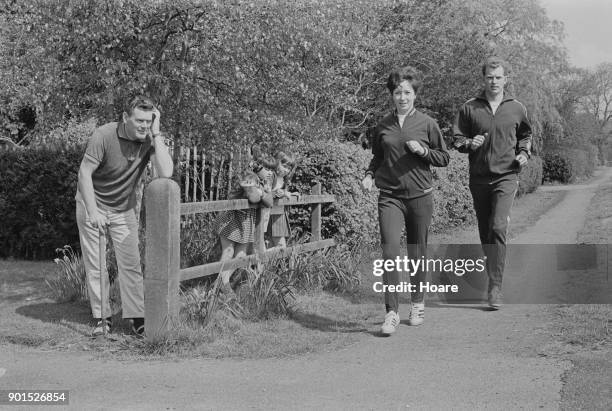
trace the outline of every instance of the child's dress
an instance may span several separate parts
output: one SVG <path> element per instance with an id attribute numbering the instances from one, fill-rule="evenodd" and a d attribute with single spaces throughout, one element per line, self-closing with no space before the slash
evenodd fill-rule
<path id="1" fill-rule="evenodd" d="M 214 230 L 217 234 L 237 243 L 245 244 L 254 242 L 255 238 L 255 230 L 257 209 L 252 208 L 237 210 L 227 210 L 220 213 L 216 219 L 213 226 Z M 246 198 L 244 191 L 240 186 L 228 195 L 228 199 L 237 199 Z"/>
<path id="2" fill-rule="evenodd" d="M 267 229 L 267 234 L 273 237 L 283 237 L 288 238 L 290 235 L 290 225 L 286 207 L 283 207 L 282 210 L 275 212 L 273 207 L 270 213 L 270 218 Z M 277 180 L 280 178 L 274 172 L 274 177 L 272 186 L 273 188 L 281 182 Z M 284 182 L 283 184 L 280 188 L 284 187 Z M 276 198 L 280 197 L 274 196 Z"/>

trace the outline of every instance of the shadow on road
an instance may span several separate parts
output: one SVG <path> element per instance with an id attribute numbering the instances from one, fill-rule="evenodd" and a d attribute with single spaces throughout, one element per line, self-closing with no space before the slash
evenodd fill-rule
<path id="1" fill-rule="evenodd" d="M 369 333 L 371 332 L 360 323 L 352 321 L 345 321 L 324 317 L 317 314 L 300 312 L 296 312 L 291 315 L 291 319 L 302 326 L 306 328 L 318 330 L 326 332 L 343 333 Z"/>

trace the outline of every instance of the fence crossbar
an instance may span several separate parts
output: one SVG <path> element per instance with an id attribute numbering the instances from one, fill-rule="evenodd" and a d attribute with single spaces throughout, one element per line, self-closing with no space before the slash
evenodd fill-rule
<path id="1" fill-rule="evenodd" d="M 232 270 L 238 268 L 247 267 L 255 264 L 289 256 L 306 252 L 332 247 L 336 242 L 332 239 L 327 239 L 318 241 L 296 245 L 282 249 L 273 249 L 265 251 L 263 254 L 254 254 L 243 257 L 196 266 L 191 267 L 180 270 L 180 281 L 184 281 L 196 278 L 212 275 L 224 270 Z"/>
<path id="2" fill-rule="evenodd" d="M 235 210 L 251 208 L 259 208 L 259 205 L 250 203 L 245 199 L 237 199 L 233 200 L 223 200 L 203 202 L 198 202 L 182 203 L 180 207 L 180 214 L 185 215 L 210 212 L 230 210 Z M 292 200 L 280 199 L 274 203 L 276 207 L 313 204 L 318 203 L 330 203 L 335 201 L 334 195 L 306 195 L 298 199 L 290 199 Z"/>

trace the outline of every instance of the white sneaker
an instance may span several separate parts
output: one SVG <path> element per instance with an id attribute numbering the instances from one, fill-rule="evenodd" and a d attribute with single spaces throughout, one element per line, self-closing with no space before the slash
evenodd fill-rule
<path id="1" fill-rule="evenodd" d="M 381 333 L 384 334 L 389 335 L 395 332 L 397 327 L 400 322 L 400 318 L 397 313 L 393 311 L 389 311 L 385 316 L 384 322 L 381 328 Z"/>
<path id="2" fill-rule="evenodd" d="M 425 306 L 424 303 L 412 303 L 411 306 L 411 310 L 409 318 L 409 325 L 413 326 L 417 326 L 423 323 L 424 321 L 424 310 Z"/>

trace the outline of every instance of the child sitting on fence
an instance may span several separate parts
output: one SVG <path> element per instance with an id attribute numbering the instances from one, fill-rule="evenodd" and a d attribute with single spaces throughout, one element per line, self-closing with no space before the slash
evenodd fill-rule
<path id="1" fill-rule="evenodd" d="M 274 159 L 264 158 L 258 148 L 254 147 L 252 151 L 256 165 L 254 170 L 261 180 L 265 191 L 269 190 L 275 199 L 284 198 L 290 199 L 292 195 L 299 198 L 300 194 L 297 192 L 290 192 L 285 188 L 288 184 L 295 170 L 296 162 L 294 158 L 283 152 L 278 152 Z M 267 233 L 271 238 L 273 247 L 277 247 L 282 248 L 286 247 L 286 238 L 290 236 L 290 226 L 288 216 L 285 208 L 283 207 L 282 211 L 267 211 L 263 213 L 264 219 L 264 227 L 267 227 Z"/>
<path id="2" fill-rule="evenodd" d="M 219 236 L 222 249 L 221 262 L 235 258 L 247 256 L 247 246 L 255 241 L 256 209 L 250 208 L 237 210 L 228 210 L 220 213 L 214 224 L 214 230 Z M 265 192 L 257 175 L 250 171 L 244 173 L 240 180 L 237 188 L 230 193 L 228 199 L 236 199 L 245 198 L 252 203 L 260 203 L 268 206 L 272 205 L 271 194 Z M 221 288 L 226 292 L 231 292 L 230 279 L 233 269 L 231 269 L 220 272 L 219 277 L 221 281 Z"/>

